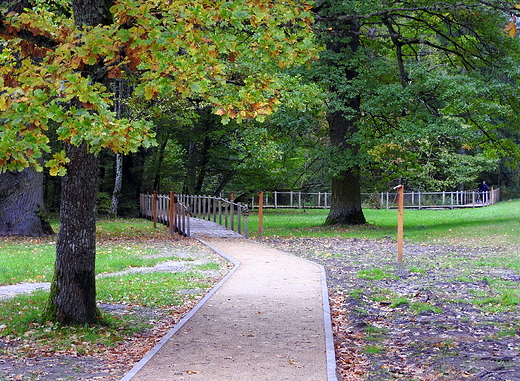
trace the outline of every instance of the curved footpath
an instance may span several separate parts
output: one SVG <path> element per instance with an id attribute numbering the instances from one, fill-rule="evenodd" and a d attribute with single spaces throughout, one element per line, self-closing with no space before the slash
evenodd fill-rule
<path id="1" fill-rule="evenodd" d="M 121 381 L 175 381 L 190 380 L 219 381 L 253 381 L 336 381 L 336 369 L 327 290 L 324 269 L 316 264 L 249 240 L 213 223 L 201 220 L 192 221 L 192 235 L 221 255 L 235 264 L 235 268 L 131 370 Z"/>

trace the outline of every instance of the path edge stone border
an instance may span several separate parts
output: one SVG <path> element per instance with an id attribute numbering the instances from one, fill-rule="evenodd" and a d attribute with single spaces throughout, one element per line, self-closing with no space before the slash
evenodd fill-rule
<path id="1" fill-rule="evenodd" d="M 286 254 L 305 261 L 317 266 L 320 270 L 321 274 L 322 300 L 324 321 L 325 341 L 326 350 L 327 372 L 327 381 L 338 381 L 337 374 L 337 369 L 335 352 L 334 339 L 332 327 L 332 319 L 330 309 L 329 295 L 325 268 L 320 264 L 305 258 L 300 257 L 290 253 L 286 253 Z"/>
<path id="2" fill-rule="evenodd" d="M 188 313 L 149 351 L 145 355 L 120 381 L 130 381 L 151 359 L 168 341 L 171 337 L 183 327 L 191 318 L 232 275 L 240 267 L 240 262 L 217 249 L 212 247 L 201 239 L 197 239 L 197 240 L 234 265 L 234 266 Z"/>
<path id="3" fill-rule="evenodd" d="M 194 306 L 194 308 L 186 315 L 149 351 L 144 356 L 120 381 L 130 381 L 151 359 L 168 341 L 175 333 L 179 331 L 182 327 L 233 274 L 240 267 L 240 262 L 234 258 L 228 255 L 201 239 L 196 239 L 235 266 Z M 285 254 L 293 256 L 313 264 L 320 268 L 322 295 L 322 303 L 324 323 L 327 370 L 327 381 L 337 381 L 335 350 L 330 309 L 329 298 L 325 269 L 322 265 L 304 258 L 298 257 L 289 253 Z"/>

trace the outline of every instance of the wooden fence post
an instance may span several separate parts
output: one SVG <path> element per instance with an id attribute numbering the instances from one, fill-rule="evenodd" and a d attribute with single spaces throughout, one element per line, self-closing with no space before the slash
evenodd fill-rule
<path id="1" fill-rule="evenodd" d="M 403 257 L 403 243 L 404 217 L 403 219 L 404 211 L 404 185 L 398 185 L 393 189 L 397 189 L 398 193 L 397 197 L 398 209 L 398 250 L 397 257 L 398 263 L 402 263 Z"/>
<path id="2" fill-rule="evenodd" d="M 263 225 L 263 191 L 261 191 L 257 194 L 259 194 L 258 209 L 258 237 L 262 237 Z"/>

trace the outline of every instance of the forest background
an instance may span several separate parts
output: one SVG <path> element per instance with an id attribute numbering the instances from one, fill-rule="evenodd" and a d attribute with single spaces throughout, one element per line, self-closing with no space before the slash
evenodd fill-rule
<path id="1" fill-rule="evenodd" d="M 160 96 L 149 99 L 134 93 L 132 81 L 121 79 L 113 80 L 114 108 L 119 116 L 152 121 L 157 144 L 123 156 L 106 150 L 100 152 L 98 207 L 99 213 L 109 213 L 118 172 L 122 182 L 118 214 L 125 216 L 136 215 L 139 192 L 172 191 L 193 194 L 227 195 L 232 191 L 239 200 L 246 201 L 260 190 L 288 190 L 308 192 L 331 191 L 331 180 L 345 167 L 359 168 L 360 189 L 367 193 L 388 190 L 400 182 L 412 191 L 441 191 L 473 189 L 483 180 L 502 189 L 503 199 L 520 197 L 520 172 L 515 166 L 520 140 L 517 126 L 518 102 L 516 94 L 517 72 L 517 47 L 515 5 L 497 2 L 493 8 L 478 1 L 467 5 L 445 4 L 443 9 L 434 1 L 425 1 L 407 8 L 405 1 L 380 9 L 369 2 L 361 2 L 357 5 L 328 6 L 322 1 L 319 7 L 314 7 L 316 48 L 321 50 L 321 59 L 299 68 L 278 68 L 266 74 L 283 78 L 279 103 L 259 119 L 242 120 L 233 115 L 220 115 L 210 103 L 195 97 Z M 331 115 L 339 110 L 359 126 L 347 140 L 356 144 L 340 152 L 330 139 Z M 347 45 L 341 53 L 334 53 L 334 39 L 353 39 L 335 32 L 338 28 L 327 23 L 356 19 L 358 45 L 355 52 Z M 50 212 L 59 211 L 60 178 L 45 173 L 45 202 Z M 345 78 L 344 71 L 355 70 L 355 78 Z M 358 99 L 359 107 L 356 111 L 349 102 Z M 228 60 L 238 66 L 238 61 L 231 55 Z M 55 139 L 50 142 L 59 149 L 60 142 Z M 449 8 L 452 15 L 442 15 Z"/>

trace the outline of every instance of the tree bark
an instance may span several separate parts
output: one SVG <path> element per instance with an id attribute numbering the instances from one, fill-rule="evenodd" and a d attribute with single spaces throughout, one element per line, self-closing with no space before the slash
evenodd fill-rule
<path id="1" fill-rule="evenodd" d="M 329 213 L 325 222 L 326 225 L 332 225 L 336 224 L 345 225 L 353 225 L 366 223 L 361 204 L 360 170 L 358 166 L 352 166 L 343 170 L 336 176 L 332 180 L 331 189 L 332 193 L 331 206 Z M 347 120 L 342 111 L 336 111 L 328 115 L 330 141 L 332 146 L 338 148 L 339 154 L 350 155 L 356 155 L 358 150 L 357 146 L 349 143 L 348 138 L 358 131 L 354 120 Z M 351 101 L 351 105 L 356 106 L 355 101 Z"/>
<path id="2" fill-rule="evenodd" d="M 86 143 L 76 146 L 66 143 L 65 152 L 70 161 L 67 166 L 67 173 L 63 179 L 60 212 L 60 228 L 57 241 L 55 269 L 48 304 L 44 313 L 44 318 L 66 324 L 92 324 L 96 323 L 100 313 L 96 305 L 95 262 L 96 250 L 95 232 L 96 228 L 96 205 L 98 161 L 96 156 L 88 152 Z M 72 0 L 76 26 L 88 25 L 93 26 L 105 23 L 109 14 L 110 0 Z M 91 79 L 95 81 L 102 81 L 102 76 Z"/>
<path id="3" fill-rule="evenodd" d="M 37 172 L 32 168 L 28 168 L 20 172 L 7 172 L 0 175 L 0 236 L 25 236 L 36 237 L 55 234 L 46 218 L 45 208 L 43 198 L 43 172 Z"/>
<path id="4" fill-rule="evenodd" d="M 97 158 L 92 154 L 88 153 L 85 144 L 78 147 L 67 144 L 66 149 L 67 156 L 70 160 L 67 170 L 67 175 L 63 178 L 60 214 L 60 229 L 58 234 L 54 277 L 52 283 L 49 301 L 45 314 L 45 318 L 65 324 L 95 324 L 100 313 L 96 306 L 95 259 L 96 195 L 97 191 L 96 176 L 98 168 Z"/>
<path id="5" fill-rule="evenodd" d="M 113 216 L 117 216 L 118 212 L 119 197 L 121 192 L 123 176 L 123 159 L 122 154 L 116 154 L 115 180 L 113 193 L 112 194 L 111 203 L 109 209 L 109 215 Z"/>
<path id="6" fill-rule="evenodd" d="M 352 139 L 358 131 L 358 124 L 360 116 L 360 95 L 347 93 L 346 90 L 335 85 L 329 88 L 339 102 L 345 105 L 338 109 L 333 109 L 328 112 L 327 119 L 329 126 L 329 135 L 330 143 L 336 154 L 340 155 L 349 162 L 355 162 L 359 151 L 359 145 Z M 331 209 L 324 224 L 329 225 L 339 224 L 344 225 L 353 225 L 366 223 L 361 204 L 360 167 L 355 164 L 347 164 L 332 180 L 332 192 Z M 349 83 L 356 79 L 358 72 L 344 63 L 350 59 L 347 55 L 356 53 L 360 44 L 359 37 L 359 24 L 354 20 L 342 25 L 333 25 L 332 30 L 340 35 L 331 36 L 326 48 L 333 53 L 335 58 L 327 60 L 326 65 L 338 66 L 345 79 L 344 84 Z M 341 63 L 337 57 L 342 57 Z"/>

